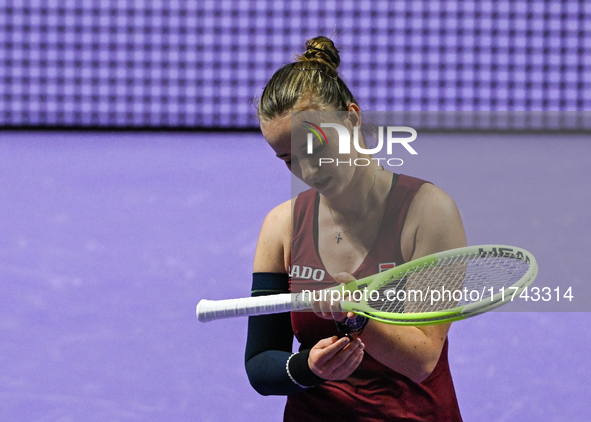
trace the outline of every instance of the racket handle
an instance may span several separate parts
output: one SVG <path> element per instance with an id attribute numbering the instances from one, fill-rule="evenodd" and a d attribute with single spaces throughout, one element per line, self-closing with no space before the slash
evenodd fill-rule
<path id="1" fill-rule="evenodd" d="M 300 295 L 293 295 L 289 293 L 255 297 L 214 301 L 208 300 L 201 300 L 198 304 L 196 310 L 197 318 L 202 322 L 207 322 L 218 319 L 246 316 L 251 316 L 273 314 L 305 309 L 310 306 L 309 302 L 305 303 L 300 300 Z"/>

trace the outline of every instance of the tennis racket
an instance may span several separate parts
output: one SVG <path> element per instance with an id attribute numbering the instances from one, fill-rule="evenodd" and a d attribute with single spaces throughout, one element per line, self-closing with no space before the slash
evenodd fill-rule
<path id="1" fill-rule="evenodd" d="M 323 290 L 311 291 L 215 301 L 201 300 L 196 309 L 198 319 L 202 322 L 231 317 L 260 315 L 294 311 L 310 310 L 312 300 L 339 300 L 342 312 L 353 312 L 381 322 L 399 325 L 423 325 L 450 322 L 475 316 L 517 299 L 522 292 L 535 280 L 538 270 L 536 261 L 532 254 L 521 248 L 498 245 L 483 245 L 455 249 L 437 253 L 414 260 L 389 270 L 355 281 Z"/>

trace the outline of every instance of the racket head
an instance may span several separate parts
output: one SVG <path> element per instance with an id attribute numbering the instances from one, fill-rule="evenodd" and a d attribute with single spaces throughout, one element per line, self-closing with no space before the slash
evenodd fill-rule
<path id="1" fill-rule="evenodd" d="M 344 311 L 351 311 L 377 321 L 397 325 L 422 325 L 452 322 L 487 312 L 511 301 L 535 280 L 538 272 L 537 262 L 531 253 L 521 248 L 503 245 L 482 245 L 454 249 L 434 254 L 412 261 L 371 277 L 358 281 L 357 286 L 367 285 L 362 294 L 348 296 L 351 300 L 342 300 L 341 305 Z M 394 297 L 387 293 L 394 291 L 398 294 Z M 414 290 L 414 297 L 410 296 Z"/>

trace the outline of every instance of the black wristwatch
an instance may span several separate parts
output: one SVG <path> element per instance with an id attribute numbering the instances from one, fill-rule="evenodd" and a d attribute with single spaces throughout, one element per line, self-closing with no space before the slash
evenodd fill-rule
<path id="1" fill-rule="evenodd" d="M 344 322 L 340 322 L 336 321 L 337 330 L 344 335 L 347 336 L 355 333 L 359 335 L 363 330 L 367 324 L 369 320 L 367 317 L 360 315 L 356 315 L 352 318 L 347 318 Z"/>

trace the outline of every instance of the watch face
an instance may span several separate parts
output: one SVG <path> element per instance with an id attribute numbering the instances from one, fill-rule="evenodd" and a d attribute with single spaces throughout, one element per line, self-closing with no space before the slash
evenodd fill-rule
<path id="1" fill-rule="evenodd" d="M 354 318 L 347 319 L 345 323 L 351 330 L 351 332 L 355 332 L 361 330 L 364 326 L 367 321 L 367 318 L 361 315 L 356 315 L 356 317 Z"/>

